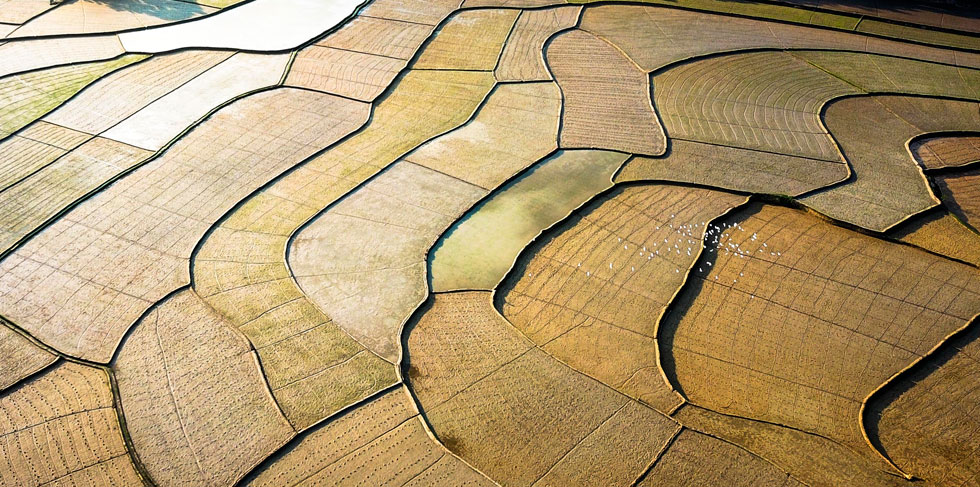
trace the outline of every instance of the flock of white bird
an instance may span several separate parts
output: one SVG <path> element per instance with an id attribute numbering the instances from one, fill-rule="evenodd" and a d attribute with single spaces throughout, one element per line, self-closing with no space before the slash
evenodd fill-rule
<path id="1" fill-rule="evenodd" d="M 667 222 L 662 224 L 672 231 L 662 242 L 654 242 L 639 246 L 638 256 L 651 260 L 656 256 L 664 258 L 671 254 L 693 256 L 699 249 L 696 244 L 703 240 L 706 252 L 722 252 L 736 255 L 740 260 L 751 256 L 753 252 L 742 247 L 744 243 L 759 241 L 758 233 L 752 233 L 750 237 L 740 242 L 734 237 L 740 233 L 747 233 L 740 223 L 730 223 L 713 224 L 703 221 L 699 223 L 675 225 L 673 223 L 677 215 L 671 214 Z M 772 257 L 779 257 L 782 253 L 769 247 L 768 242 L 763 242 L 757 249 L 757 253 L 768 254 Z M 617 237 L 617 241 L 623 244 L 624 250 L 629 250 L 630 243 L 623 243 L 623 237 Z M 616 270 L 615 263 L 611 261 L 608 265 L 610 270 Z M 586 277 L 592 277 L 593 271 L 585 269 Z M 697 268 L 699 274 L 703 274 L 705 267 L 701 266 Z M 714 264 L 709 260 L 703 264 L 709 268 Z M 636 264 L 630 266 L 630 272 L 636 272 Z M 675 266 L 674 271 L 679 274 L 682 268 Z M 731 279 L 733 284 L 737 284 L 738 277 Z M 579 262 L 576 267 L 581 270 L 583 263 Z M 656 226 L 656 230 L 660 230 L 663 226 Z M 714 280 L 719 280 L 719 276 L 715 275 Z M 744 273 L 740 272 L 738 276 L 743 277 Z M 702 234 L 700 229 L 704 229 Z"/>

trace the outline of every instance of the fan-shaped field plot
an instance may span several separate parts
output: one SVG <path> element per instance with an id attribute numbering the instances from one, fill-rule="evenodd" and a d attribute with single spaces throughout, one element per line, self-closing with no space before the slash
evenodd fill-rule
<path id="1" fill-rule="evenodd" d="M 661 158 L 633 157 L 616 176 L 616 182 L 641 181 L 672 181 L 698 184 L 739 191 L 776 194 L 798 195 L 846 180 L 850 174 L 846 163 L 822 160 L 678 139 L 671 139 L 667 153 Z"/>
<path id="2" fill-rule="evenodd" d="M 860 93 L 852 85 L 813 67 L 791 53 L 770 51 L 713 57 L 676 66 L 653 77 L 655 101 L 668 133 L 672 138 L 759 150 L 794 156 L 831 161 L 840 161 L 840 155 L 833 141 L 820 123 L 820 111 L 825 102 L 834 98 Z"/>
<path id="3" fill-rule="evenodd" d="M 980 423 L 975 413 L 980 400 L 980 392 L 975 379 L 980 371 L 980 334 L 974 322 L 970 330 L 954 339 L 908 374 L 888 386 L 869 403 L 869 415 L 875 423 L 876 438 L 890 458 L 909 473 L 936 485 L 973 485 L 980 479 Z"/>
<path id="4" fill-rule="evenodd" d="M 320 211 L 425 140 L 465 123 L 494 85 L 490 73 L 442 71 L 409 71 L 392 91 L 376 105 L 371 122 L 360 131 L 304 163 L 240 205 L 207 236 L 193 262 L 194 288 L 202 297 L 248 337 L 258 351 L 275 397 L 294 426 L 301 429 L 376 391 L 375 377 L 381 370 L 394 381 L 394 367 L 371 354 L 345 334 L 302 293 L 286 266 L 285 257 L 290 236 Z M 360 379 L 345 383 L 359 387 L 337 387 L 338 373 Z M 362 351 L 357 360 L 345 360 Z M 349 257 L 359 256 L 360 248 Z"/>
<path id="5" fill-rule="evenodd" d="M 666 137 L 651 103 L 648 77 L 616 48 L 596 36 L 580 30 L 572 30 L 555 36 L 545 49 L 546 61 L 562 91 L 563 101 L 560 146 L 564 148 L 596 148 L 651 155 L 661 155 L 666 147 Z"/>
<path id="6" fill-rule="evenodd" d="M 892 96 L 870 96 L 849 98 L 833 102 L 826 109 L 824 119 L 854 171 L 854 179 L 845 184 L 807 196 L 801 202 L 832 217 L 874 230 L 883 231 L 912 215 L 939 204 L 920 169 L 908 152 L 906 142 L 919 133 L 948 129 L 968 129 L 980 127 L 980 113 L 976 102 Z"/>
<path id="7" fill-rule="evenodd" d="M 74 34 L 86 34 L 110 32 L 142 28 L 190 19 L 219 11 L 217 9 L 179 0 L 127 0 L 108 2 L 97 0 L 78 0 L 64 3 L 27 22 L 8 36 L 9 38 Z"/>
<path id="8" fill-rule="evenodd" d="M 0 400 L 0 482 L 4 485 L 141 485 L 142 481 L 127 453 L 113 402 L 109 379 L 103 370 L 69 362 L 62 363 L 4 393 Z"/>
<path id="9" fill-rule="evenodd" d="M 723 231 L 714 250 L 708 252 L 674 308 L 661 325 L 661 348 L 668 377 L 692 403 L 718 412 L 776 423 L 825 436 L 873 458 L 858 421 L 862 402 L 877 387 L 930 350 L 980 311 L 980 286 L 975 269 L 907 246 L 897 245 L 835 226 L 801 211 L 779 207 L 752 205 L 731 220 L 737 223 Z"/>
<path id="10" fill-rule="evenodd" d="M 582 18 L 581 28 L 607 40 L 622 50 L 645 71 L 654 71 L 675 62 L 709 54 L 759 48 L 788 49 L 798 48 L 846 50 L 902 56 L 956 65 L 980 67 L 980 55 L 969 53 L 919 45 L 844 32 L 837 32 L 784 23 L 728 16 L 664 7 L 628 5 L 601 5 L 586 8 Z M 726 2 L 730 6 L 739 4 Z"/>
<path id="11" fill-rule="evenodd" d="M 439 35 L 429 43 L 413 65 L 413 69 L 440 69 L 492 71 L 496 65 L 502 49 L 520 11 L 507 9 L 483 9 L 459 12 L 440 28 Z"/>
<path id="12" fill-rule="evenodd" d="M 909 143 L 909 149 L 915 159 L 926 169 L 938 169 L 961 166 L 974 162 L 980 161 L 980 136 L 955 134 L 945 135 L 929 135 L 922 138 L 917 138 Z"/>
<path id="13" fill-rule="evenodd" d="M 127 55 L 111 61 L 53 68 L 0 79 L 0 138 L 4 138 L 46 114 L 90 83 L 112 71 L 145 58 L 145 56 Z"/>
<path id="14" fill-rule="evenodd" d="M 0 307 L 10 319 L 46 343 L 68 354 L 97 361 L 109 361 L 120 338 L 134 321 L 157 300 L 189 281 L 187 264 L 194 247 L 211 225 L 246 195 L 311 154 L 357 128 L 367 117 L 368 105 L 310 91 L 284 89 L 258 94 L 224 108 L 177 143 L 163 156 L 134 171 L 100 193 L 77 206 L 0 262 Z"/>
<path id="15" fill-rule="evenodd" d="M 427 485 L 466 486 L 495 485 L 491 481 L 474 470 L 440 446 L 427 434 L 406 390 L 399 387 L 370 400 L 328 423 L 311 430 L 299 440 L 276 454 L 271 461 L 261 467 L 243 484 L 248 486 L 349 485 L 423 486 Z"/>
<path id="16" fill-rule="evenodd" d="M 0 392 L 23 379 L 51 364 L 56 360 L 56 356 L 39 347 L 23 336 L 11 329 L 6 322 L 0 320 Z"/>
<path id="17" fill-rule="evenodd" d="M 980 170 L 972 170 L 964 172 L 938 175 L 934 178 L 940 189 L 943 201 L 950 207 L 950 211 L 969 224 L 976 231 L 980 226 Z"/>
<path id="18" fill-rule="evenodd" d="M 543 54 L 545 41 L 558 31 L 573 27 L 578 19 L 582 7 L 564 6 L 551 9 L 528 10 L 521 13 L 508 39 L 494 73 L 498 81 L 539 81 L 552 79 L 544 60 Z"/>
<path id="19" fill-rule="evenodd" d="M 537 164 L 532 170 L 497 190 L 493 196 L 473 209 L 469 214 L 457 222 L 437 244 L 430 264 L 433 292 L 466 289 L 492 290 L 501 281 L 524 248 L 543 231 L 557 222 L 598 193 L 612 186 L 611 177 L 627 158 L 626 154 L 604 151 L 573 150 L 561 151 Z"/>
<path id="20" fill-rule="evenodd" d="M 681 286 L 700 252 L 706 223 L 745 201 L 746 197 L 720 192 L 676 186 L 633 186 L 619 190 L 584 207 L 579 214 L 549 231 L 547 237 L 533 246 L 520 258 L 511 277 L 503 283 L 499 306 L 504 316 L 538 345 L 575 369 L 627 395 L 645 402 L 663 412 L 671 412 L 681 401 L 664 381 L 659 367 L 656 335 L 658 318 Z"/>
<path id="21" fill-rule="evenodd" d="M 118 384 L 120 399 L 133 445 L 147 471 L 157 485 L 231 485 L 294 435 L 293 430 L 277 408 L 262 378 L 256 356 L 246 340 L 209 308 L 193 291 L 185 289 L 165 299 L 139 322 L 125 342 L 113 367 Z"/>

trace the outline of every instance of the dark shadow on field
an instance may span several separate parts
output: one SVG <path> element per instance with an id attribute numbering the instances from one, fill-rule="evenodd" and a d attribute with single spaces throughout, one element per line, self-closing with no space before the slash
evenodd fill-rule
<path id="1" fill-rule="evenodd" d="M 149 15 L 168 22 L 184 20 L 199 16 L 209 12 L 200 5 L 189 1 L 173 0 L 87 0 L 88 3 L 103 5 L 118 11 Z M 61 6 L 68 6 L 80 0 L 63 0 L 57 3 Z"/>
<path id="2" fill-rule="evenodd" d="M 674 341 L 680 322 L 692 307 L 694 302 L 704 289 L 705 278 L 717 263 L 718 245 L 710 242 L 709 238 L 704 237 L 704 248 L 700 256 L 694 264 L 683 286 L 673 301 L 669 303 L 659 326 L 657 337 L 657 344 L 660 354 L 661 367 L 668 380 L 670 386 L 686 399 L 687 397 L 677 376 L 674 355 Z M 730 224 L 744 221 L 751 215 L 761 210 L 762 204 L 757 202 L 753 202 L 711 222 L 713 225 Z M 704 270 L 699 273 L 699 268 Z"/>
<path id="3" fill-rule="evenodd" d="M 880 441 L 879 425 L 882 419 L 882 415 L 885 410 L 915 386 L 952 359 L 964 348 L 980 339 L 980 324 L 975 319 L 964 332 L 942 344 L 935 354 L 926 358 L 898 377 L 893 380 L 869 399 L 863 419 L 869 440 L 879 451 L 888 456 Z"/>
<path id="4" fill-rule="evenodd" d="M 498 285 L 493 300 L 494 307 L 503 315 L 504 304 L 509 293 L 516 285 L 518 281 L 526 275 L 528 266 L 533 259 L 541 250 L 564 232 L 573 228 L 597 208 L 611 199 L 619 195 L 628 187 L 649 184 L 647 183 L 630 183 L 617 184 L 595 196 L 588 202 L 581 207 L 573 211 L 571 215 L 546 230 L 535 240 L 521 251 L 512 267 Z"/>

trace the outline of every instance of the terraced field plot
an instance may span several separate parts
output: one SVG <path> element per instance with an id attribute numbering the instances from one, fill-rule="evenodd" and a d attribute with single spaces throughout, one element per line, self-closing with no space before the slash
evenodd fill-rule
<path id="1" fill-rule="evenodd" d="M 886 2 L 751 1 L 381 0 L 0 0 L 0 486 L 135 486 L 675 486 L 968 486 L 980 484 L 977 407 L 980 396 L 980 24 L 975 13 L 946 4 L 897 8 Z"/>

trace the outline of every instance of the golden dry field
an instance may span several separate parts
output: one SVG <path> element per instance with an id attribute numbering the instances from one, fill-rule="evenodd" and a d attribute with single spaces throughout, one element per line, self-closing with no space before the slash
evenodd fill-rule
<path id="1" fill-rule="evenodd" d="M 735 486 L 980 487 L 980 11 L 968 1 L 899 2 L 798 0 L 0 0 L 0 487 L 445 486 Z"/>

